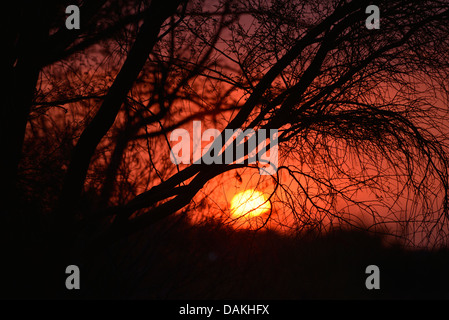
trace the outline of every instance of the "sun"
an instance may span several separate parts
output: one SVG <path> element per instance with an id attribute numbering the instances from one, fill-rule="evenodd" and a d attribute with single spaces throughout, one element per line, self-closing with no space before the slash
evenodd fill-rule
<path id="1" fill-rule="evenodd" d="M 250 218 L 258 216 L 266 212 L 270 211 L 271 207 L 271 203 L 263 193 L 259 191 L 253 189 L 249 189 L 235 195 L 232 199 L 230 204 L 231 216 L 233 218 L 238 218 L 244 216 Z"/>

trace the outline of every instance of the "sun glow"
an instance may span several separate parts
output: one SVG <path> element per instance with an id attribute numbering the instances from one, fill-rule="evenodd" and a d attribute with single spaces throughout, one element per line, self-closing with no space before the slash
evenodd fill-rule
<path id="1" fill-rule="evenodd" d="M 230 206 L 231 214 L 231 218 L 238 218 L 244 216 L 250 218 L 258 216 L 266 212 L 270 211 L 271 205 L 267 198 L 262 192 L 253 189 L 249 189 L 235 195 L 232 199 Z"/>

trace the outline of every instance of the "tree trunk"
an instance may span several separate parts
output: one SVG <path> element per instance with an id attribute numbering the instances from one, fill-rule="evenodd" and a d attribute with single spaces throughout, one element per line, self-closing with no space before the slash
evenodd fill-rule
<path id="1" fill-rule="evenodd" d="M 7 208 L 6 212 L 13 210 L 17 207 L 17 179 L 19 164 L 22 154 L 23 141 L 25 136 L 27 122 L 33 100 L 40 69 L 39 61 L 43 55 L 42 46 L 48 35 L 48 16 L 52 14 L 51 9 L 36 1 L 26 5 L 20 4 L 11 4 L 6 19 L 8 27 L 12 31 L 8 35 L 5 46 L 7 65 L 4 75 L 3 85 L 5 89 L 4 100 L 1 106 L 0 127 L 0 147 L 3 155 L 1 159 L 2 180 L 0 194 L 3 199 L 1 208 Z"/>
<path id="2" fill-rule="evenodd" d="M 157 1 L 153 1 L 149 9 L 144 22 L 133 46 L 131 49 L 125 62 L 106 96 L 104 101 L 96 115 L 83 132 L 77 144 L 74 149 L 60 196 L 57 211 L 66 214 L 74 208 L 81 194 L 90 162 L 98 144 L 113 124 L 128 93 L 142 69 L 147 59 L 158 39 L 158 34 L 163 23 L 167 18 L 175 13 L 178 6 L 181 2 L 180 0 L 161 0 Z"/>

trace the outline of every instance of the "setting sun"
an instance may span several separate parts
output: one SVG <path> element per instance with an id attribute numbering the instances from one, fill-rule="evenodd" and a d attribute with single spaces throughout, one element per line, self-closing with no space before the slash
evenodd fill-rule
<path id="1" fill-rule="evenodd" d="M 261 192 L 253 189 L 249 189 L 239 193 L 234 196 L 231 202 L 230 208 L 231 210 L 231 218 L 238 218 L 244 216 L 251 218 L 262 214 L 269 211 L 271 209 L 271 205 L 266 196 Z"/>

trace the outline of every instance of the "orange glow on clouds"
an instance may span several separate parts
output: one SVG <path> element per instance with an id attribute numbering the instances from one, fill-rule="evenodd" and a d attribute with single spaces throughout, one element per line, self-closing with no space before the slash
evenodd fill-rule
<path id="1" fill-rule="evenodd" d="M 244 191 L 237 194 L 232 198 L 230 206 L 232 218 L 238 218 L 244 216 L 250 218 L 258 216 L 271 210 L 271 204 L 263 193 L 253 189 L 249 189 Z"/>

